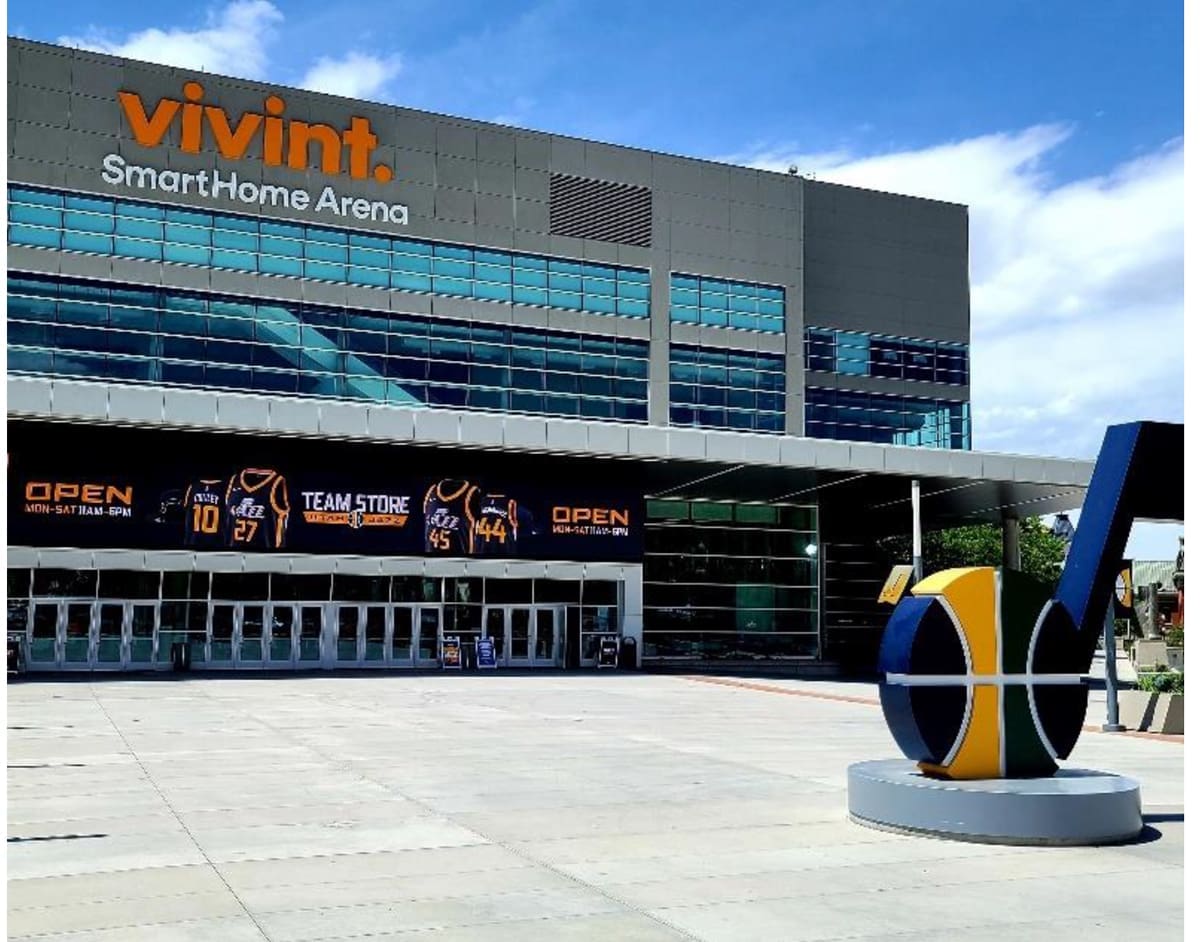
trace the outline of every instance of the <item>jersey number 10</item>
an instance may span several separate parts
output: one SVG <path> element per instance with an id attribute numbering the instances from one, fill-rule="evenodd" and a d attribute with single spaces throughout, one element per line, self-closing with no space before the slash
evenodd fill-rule
<path id="1" fill-rule="evenodd" d="M 214 534 L 218 532 L 219 524 L 219 508 L 211 504 L 194 504 L 192 525 L 193 531 L 208 534 Z"/>

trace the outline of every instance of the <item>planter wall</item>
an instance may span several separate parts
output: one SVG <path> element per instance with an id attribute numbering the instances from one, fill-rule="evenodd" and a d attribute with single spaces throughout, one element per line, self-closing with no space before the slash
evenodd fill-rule
<path id="1" fill-rule="evenodd" d="M 1156 693 L 1138 690 L 1124 690 L 1119 692 L 1120 720 L 1127 728 L 1142 731 L 1182 735 L 1184 731 L 1184 703 L 1182 694 L 1170 694 Z"/>

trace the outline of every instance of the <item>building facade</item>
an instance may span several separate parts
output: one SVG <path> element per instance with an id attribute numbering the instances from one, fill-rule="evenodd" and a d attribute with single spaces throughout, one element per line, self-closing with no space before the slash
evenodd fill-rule
<path id="1" fill-rule="evenodd" d="M 363 102 L 10 39 L 8 164 L 9 628 L 27 639 L 30 666 L 101 669 L 168 665 L 173 644 L 187 644 L 196 667 L 436 666 L 446 638 L 493 638 L 501 666 L 589 666 L 606 634 L 633 638 L 641 662 L 705 659 L 816 659 L 827 653 L 826 570 L 830 541 L 864 545 L 896 523 L 889 509 L 865 517 L 858 496 L 839 504 L 811 474 L 889 473 L 888 486 L 915 475 L 967 475 L 982 497 L 969 507 L 946 498 L 946 519 L 999 513 L 1013 488 L 1033 488 L 1040 513 L 1075 502 L 1087 470 L 1062 462 L 1023 473 L 972 462 L 966 207 Z M 1007 495 L 994 504 L 996 472 Z"/>

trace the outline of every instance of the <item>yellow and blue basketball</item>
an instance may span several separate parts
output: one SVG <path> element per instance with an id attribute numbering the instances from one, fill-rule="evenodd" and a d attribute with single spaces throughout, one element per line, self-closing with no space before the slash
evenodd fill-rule
<path id="1" fill-rule="evenodd" d="M 1047 589 L 1023 573 L 984 567 L 944 570 L 919 582 L 895 610 L 885 631 L 880 660 L 881 700 L 889 728 L 905 755 L 917 761 L 924 773 L 959 779 L 975 779 L 1050 775 L 1070 752 L 1082 728 L 1087 702 L 1086 669 L 1075 624 L 1061 602 L 1051 599 Z"/>

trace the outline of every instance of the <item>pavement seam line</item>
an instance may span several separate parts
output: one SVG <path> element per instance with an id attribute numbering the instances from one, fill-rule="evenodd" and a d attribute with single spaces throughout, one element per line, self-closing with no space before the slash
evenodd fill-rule
<path id="1" fill-rule="evenodd" d="M 845 702 L 866 705 L 879 706 L 879 700 L 870 698 L 843 694 L 830 694 L 817 691 L 795 690 L 768 684 L 696 675 L 685 675 L 682 679 L 694 682 L 764 692 L 838 702 Z M 1157 741 L 1173 742 L 1181 745 L 1185 742 L 1183 734 L 1169 734 L 1127 729 L 1114 732 L 1118 735 Z M 1113 732 L 1105 732 L 1102 727 L 1091 724 L 1084 724 L 1083 731 L 1113 736 Z"/>
<path id="2" fill-rule="evenodd" d="M 700 942 L 700 937 L 690 933 L 653 914 L 614 895 L 522 850 L 503 840 L 493 839 L 475 828 L 458 820 L 455 813 L 447 813 L 439 811 L 422 799 L 404 794 L 391 784 L 371 778 L 347 760 L 338 759 L 324 752 L 317 747 L 293 738 L 290 732 L 281 730 L 256 714 L 249 714 L 254 720 L 272 731 L 276 735 L 294 742 L 326 760 L 338 765 L 363 781 L 369 782 L 419 806 L 431 815 L 453 821 L 455 825 L 475 835 L 488 844 L 499 846 L 515 856 L 551 873 L 603 898 L 623 909 L 637 914 L 680 936 L 693 942 Z"/>
<path id="3" fill-rule="evenodd" d="M 109 712 L 97 694 L 93 684 L 89 683 L 88 687 L 97 705 L 159 797 L 175 818 L 178 824 L 208 865 L 213 870 L 264 939 L 271 942 L 271 938 L 218 868 L 205 851 L 162 790 Z"/>

